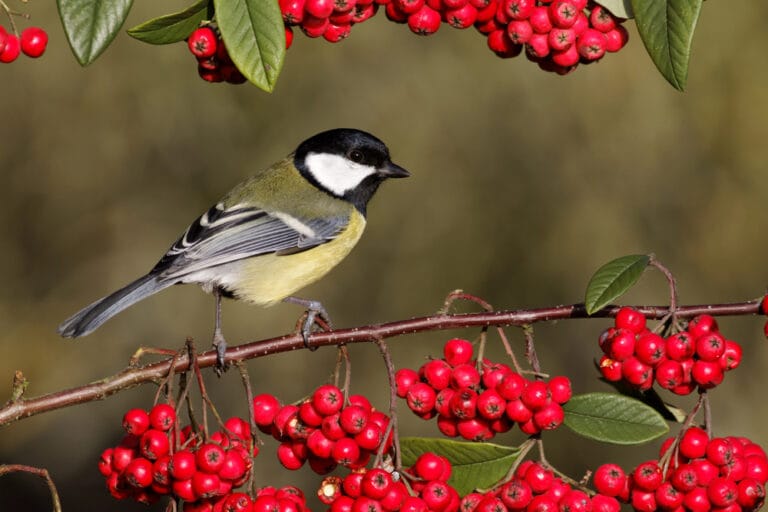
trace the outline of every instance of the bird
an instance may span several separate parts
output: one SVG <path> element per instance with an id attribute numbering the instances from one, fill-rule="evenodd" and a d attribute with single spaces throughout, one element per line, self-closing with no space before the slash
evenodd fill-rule
<path id="1" fill-rule="evenodd" d="M 92 303 L 63 321 L 56 330 L 64 338 L 75 338 L 88 335 L 112 317 L 134 304 L 172 285 L 195 283 L 214 296 L 216 309 L 213 344 L 217 352 L 217 374 L 225 369 L 226 342 L 221 330 L 221 298 L 226 297 L 268 307 L 282 301 L 299 304 L 308 309 L 301 331 L 306 346 L 317 315 L 329 319 L 321 302 L 294 297 L 294 293 L 324 276 L 349 254 L 360 238 L 366 225 L 368 203 L 382 183 L 388 179 L 409 177 L 411 173 L 392 161 L 388 147 L 376 136 L 358 129 L 338 128 L 318 133 L 301 142 L 295 150 L 283 159 L 256 173 L 237 185 L 218 202 L 193 221 L 149 272 L 109 295 Z"/>

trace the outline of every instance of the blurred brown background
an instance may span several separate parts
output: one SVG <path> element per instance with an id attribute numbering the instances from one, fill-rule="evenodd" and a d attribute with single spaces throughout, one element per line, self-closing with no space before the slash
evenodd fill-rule
<path id="1" fill-rule="evenodd" d="M 396 162 L 413 171 L 412 179 L 386 184 L 371 205 L 368 232 L 350 258 L 302 295 L 322 300 L 340 327 L 425 315 L 437 310 L 448 291 L 463 287 L 503 309 L 580 302 L 587 279 L 600 264 L 625 253 L 655 252 L 677 275 L 683 303 L 740 301 L 757 297 L 766 289 L 768 163 L 768 69 L 765 65 L 767 3 L 706 1 L 695 38 L 688 93 L 675 92 L 656 72 L 633 28 L 629 48 L 564 78 L 546 73 L 521 57 L 507 62 L 493 56 L 478 33 L 444 28 L 433 37 L 419 38 L 380 15 L 353 30 L 351 39 L 335 46 L 297 35 L 274 95 L 249 86 L 210 85 L 197 78 L 194 60 L 182 44 L 154 48 L 121 35 L 93 66 L 82 70 L 71 55 L 52 4 L 37 1 L 25 7 L 50 34 L 49 52 L 39 61 L 24 58 L 2 67 L 0 227 L 0 388 L 7 397 L 14 369 L 24 370 L 32 396 L 85 383 L 120 371 L 138 345 L 180 347 L 187 335 L 207 346 L 213 321 L 213 299 L 193 287 L 174 287 L 122 313 L 89 337 L 73 342 L 57 337 L 55 325 L 77 309 L 147 271 L 191 221 L 245 175 L 286 155 L 303 138 L 329 127 L 348 126 L 370 130 L 389 144 Z M 59 486 L 65 510 L 147 510 L 144 506 L 111 500 L 95 467 L 100 451 L 120 440 L 122 413 L 130 407 L 150 407 L 155 387 L 145 386 L 99 402 L 45 414 L 0 429 L 0 463 L 22 463 L 49 468 Z M 745 345 L 744 365 L 713 396 L 717 434 L 746 435 L 768 446 L 762 374 L 768 359 L 759 318 L 722 319 L 725 332 Z M 536 328 L 544 368 L 573 376 L 576 392 L 603 390 L 592 366 L 598 334 L 608 322 L 594 319 Z M 326 379 L 332 368 L 332 349 L 282 355 L 250 362 L 255 390 L 275 392 L 293 402 Z M 656 446 L 620 450 L 577 439 L 563 430 L 547 436 L 551 461 L 576 475 L 610 458 L 631 466 L 650 457 Z M 224 310 L 225 334 L 233 344 L 289 332 L 301 311 L 288 304 L 266 310 L 228 302 Z M 45 485 L 31 476 L 0 478 L 0 511 L 50 510 Z M 353 346 L 353 391 L 369 393 L 378 407 L 386 407 L 383 367 L 373 346 Z M 416 367 L 449 336 L 468 333 L 432 333 L 392 341 L 396 364 Z M 309 495 L 318 481 L 307 469 L 294 474 L 275 470 L 274 443 L 269 439 L 256 466 L 262 484 L 300 483 Z M 245 402 L 235 373 L 209 380 L 223 413 L 245 415 Z M 628 303 L 661 303 L 667 296 L 661 275 L 650 272 L 626 298 Z M 126 26 L 184 7 L 183 1 L 137 3 Z M 403 413 L 403 433 L 436 435 L 434 426 Z M 500 442 L 519 442 L 518 432 Z"/>

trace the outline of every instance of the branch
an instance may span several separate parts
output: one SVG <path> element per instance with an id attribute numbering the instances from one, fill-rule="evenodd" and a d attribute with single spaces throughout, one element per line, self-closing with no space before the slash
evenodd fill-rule
<path id="1" fill-rule="evenodd" d="M 386 323 L 316 333 L 311 335 L 308 346 L 313 347 L 365 342 L 428 331 L 437 331 L 473 327 L 482 327 L 506 325 L 522 325 L 556 320 L 586 318 L 602 318 L 615 316 L 620 306 L 609 306 L 589 316 L 582 303 L 539 309 L 485 312 L 466 314 L 442 314 Z M 73 405 L 104 399 L 116 393 L 149 382 L 160 383 L 171 370 L 178 373 L 190 370 L 189 355 L 184 355 L 175 359 L 167 359 L 140 367 L 129 367 L 119 373 L 85 385 L 28 399 L 17 397 L 0 409 L 0 427 L 24 418 Z M 231 363 L 304 348 L 304 341 L 300 333 L 251 342 L 229 348 L 226 352 L 226 360 Z M 677 318 L 688 318 L 702 314 L 717 316 L 729 316 L 759 314 L 760 298 L 749 302 L 708 305 L 679 306 L 676 311 Z M 669 306 L 638 306 L 634 307 L 649 319 L 663 319 L 669 312 Z M 200 368 L 213 366 L 216 362 L 216 350 L 209 350 L 198 355 L 196 362 Z"/>

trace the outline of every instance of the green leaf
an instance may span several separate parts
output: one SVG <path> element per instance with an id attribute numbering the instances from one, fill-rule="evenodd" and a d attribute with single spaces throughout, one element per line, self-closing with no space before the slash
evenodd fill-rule
<path id="1" fill-rule="evenodd" d="M 214 0 L 217 23 L 230 56 L 236 66 L 249 81 L 267 92 L 272 92 L 282 67 L 285 54 L 285 29 L 280 9 L 277 0 Z"/>
<path id="2" fill-rule="evenodd" d="M 631 0 L 632 8 L 634 13 L 639 34 L 649 54 L 657 68 L 670 84 L 680 91 L 684 90 L 687 79 L 693 34 L 700 12 L 703 0 Z"/>
<path id="3" fill-rule="evenodd" d="M 418 457 L 425 452 L 432 452 L 448 458 L 452 466 L 452 473 L 448 483 L 454 487 L 462 496 L 478 488 L 488 488 L 503 478 L 518 458 L 520 452 L 517 447 L 510 447 L 489 443 L 460 442 L 442 439 L 409 437 L 400 440 L 403 462 L 405 466 L 412 466 Z"/>
<path id="4" fill-rule="evenodd" d="M 591 278 L 587 286 L 585 297 L 585 305 L 587 313 L 591 315 L 622 295 L 637 282 L 650 260 L 649 255 L 628 255 L 613 260 L 600 267 Z"/>
<path id="5" fill-rule="evenodd" d="M 615 16 L 620 18 L 629 19 L 634 17 L 630 0 L 599 0 L 597 3 L 610 11 Z"/>
<path id="6" fill-rule="evenodd" d="M 122 26 L 132 6 L 132 0 L 56 0 L 63 27 L 74 55 L 82 66 L 86 66 L 93 62 L 110 44 Z"/>
<path id="7" fill-rule="evenodd" d="M 590 393 L 575 396 L 563 406 L 565 413 L 565 425 L 575 432 L 585 437 L 608 443 L 627 445 L 643 443 L 664 435 L 670 428 L 659 413 L 651 407 L 633 398 L 611 393 Z"/>
<path id="8" fill-rule="evenodd" d="M 143 42 L 159 45 L 175 43 L 185 39 L 199 26 L 201 22 L 207 19 L 210 0 L 201 0 L 183 11 L 166 15 L 148 21 L 127 30 L 129 35 Z"/>

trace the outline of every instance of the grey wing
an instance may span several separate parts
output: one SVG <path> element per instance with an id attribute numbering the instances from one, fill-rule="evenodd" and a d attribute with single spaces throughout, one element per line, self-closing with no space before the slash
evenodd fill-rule
<path id="1" fill-rule="evenodd" d="M 152 272 L 160 275 L 163 280 L 176 280 L 188 274 L 251 257 L 271 253 L 288 254 L 308 249 L 334 239 L 348 225 L 349 217 L 344 216 L 322 219 L 300 219 L 281 212 L 267 212 L 255 207 L 237 205 L 227 208 L 221 202 L 210 209 L 191 224 L 184 234 L 157 264 Z"/>

